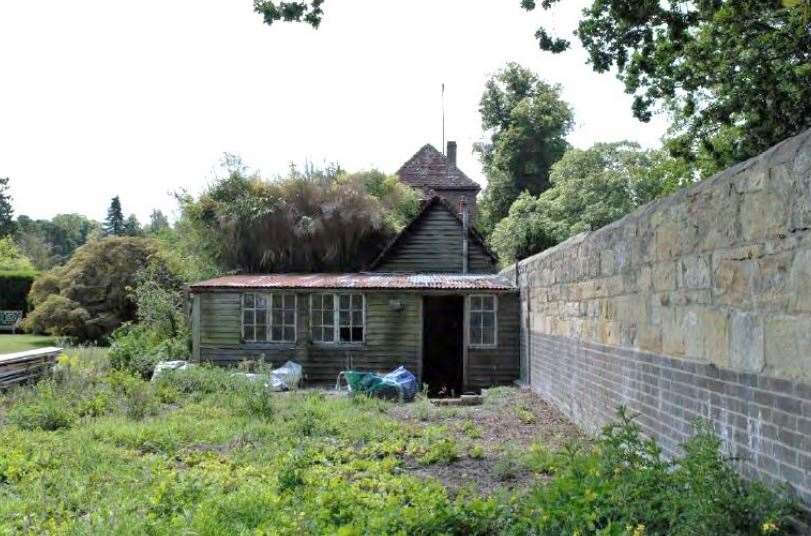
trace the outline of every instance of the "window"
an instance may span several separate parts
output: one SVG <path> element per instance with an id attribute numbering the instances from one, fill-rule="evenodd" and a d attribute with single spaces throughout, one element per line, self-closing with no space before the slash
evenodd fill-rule
<path id="1" fill-rule="evenodd" d="M 315 294 L 311 296 L 310 312 L 312 339 L 316 342 L 327 342 L 356 343 L 363 342 L 365 329 L 364 296 L 360 294 Z"/>
<path id="2" fill-rule="evenodd" d="M 334 298 L 332 294 L 315 294 L 311 296 L 311 306 L 310 315 L 312 335 L 313 341 L 320 342 L 334 342 L 335 338 L 334 321 Z"/>
<path id="3" fill-rule="evenodd" d="M 496 328 L 497 322 L 496 301 L 496 297 L 491 295 L 475 295 L 470 297 L 469 320 L 469 336 L 470 346 L 479 347 L 488 347 L 496 345 Z"/>
<path id="4" fill-rule="evenodd" d="M 364 318 L 363 295 L 356 294 L 350 295 L 340 295 L 338 300 L 339 306 L 339 336 L 341 342 L 362 342 L 364 338 Z"/>
<path id="5" fill-rule="evenodd" d="M 275 293 L 269 294 L 247 293 L 242 295 L 242 314 L 243 340 L 247 342 L 296 342 L 296 295 L 287 293 Z"/>
<path id="6" fill-rule="evenodd" d="M 247 293 L 242 295 L 242 314 L 243 340 L 247 342 L 265 341 L 267 338 L 267 304 L 266 297 L 261 294 Z"/>

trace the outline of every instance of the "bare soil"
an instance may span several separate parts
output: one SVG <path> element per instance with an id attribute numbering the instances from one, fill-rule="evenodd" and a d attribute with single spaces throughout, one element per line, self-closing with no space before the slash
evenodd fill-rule
<path id="1" fill-rule="evenodd" d="M 420 476 L 438 479 L 453 493 L 466 488 L 488 495 L 503 489 L 523 487 L 548 478 L 545 474 L 535 472 L 522 464 L 521 457 L 536 443 L 554 451 L 571 442 L 587 442 L 587 438 L 558 411 L 532 392 L 520 388 L 505 387 L 485 391 L 483 404 L 476 406 L 435 406 L 425 398 L 410 404 L 395 405 L 390 412 L 391 416 L 418 427 L 441 426 L 447 430 L 445 437 L 452 437 L 458 445 L 459 459 L 450 463 L 421 464 L 418 460 L 405 459 L 404 469 Z"/>

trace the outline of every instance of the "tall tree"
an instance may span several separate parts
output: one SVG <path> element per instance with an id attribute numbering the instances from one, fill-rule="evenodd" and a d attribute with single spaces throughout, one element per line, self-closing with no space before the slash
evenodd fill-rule
<path id="1" fill-rule="evenodd" d="M 135 215 L 136 214 L 130 214 L 124 223 L 124 235 L 129 236 L 139 236 L 143 235 L 143 230 L 140 223 Z"/>
<path id="2" fill-rule="evenodd" d="M 108 209 L 107 216 L 104 225 L 104 230 L 108 235 L 121 236 L 125 235 L 125 222 L 119 195 L 112 198 L 111 203 Z"/>
<path id="3" fill-rule="evenodd" d="M 148 228 L 148 234 L 158 234 L 165 230 L 169 228 L 169 223 L 168 219 L 161 210 L 155 209 L 150 213 L 150 222 Z"/>
<path id="4" fill-rule="evenodd" d="M 704 160 L 698 167 L 705 174 L 757 154 L 778 142 L 811 127 L 811 3 L 807 0 L 768 0 L 660 1 L 594 0 L 590 7 L 586 9 L 575 33 L 586 50 L 594 71 L 605 72 L 615 68 L 628 93 L 634 95 L 633 114 L 642 121 L 648 121 L 658 108 L 672 112 L 674 121 L 668 146 L 673 154 L 691 161 Z M 556 53 L 568 49 L 569 43 L 540 29 L 537 34 L 542 48 Z M 545 0 L 540 4 L 546 10 L 561 0 Z M 535 1 L 523 0 L 522 5 L 528 9 L 535 9 Z"/>
<path id="5" fill-rule="evenodd" d="M 510 63 L 487 82 L 480 104 L 483 130 L 490 133 L 490 141 L 477 145 L 488 180 L 488 186 L 482 199 L 480 224 L 485 232 L 506 216 L 513 201 L 524 191 L 536 195 L 549 188 L 549 173 L 552 165 L 563 156 L 568 147 L 565 137 L 573 126 L 573 114 L 569 105 L 560 98 L 560 87 L 545 83 L 529 70 L 515 63 Z"/>
<path id="6" fill-rule="evenodd" d="M 11 202 L 12 199 L 9 193 L 9 183 L 10 179 L 7 177 L 0 177 L 0 237 L 11 235 L 15 230 L 15 225 L 13 219 L 13 208 Z"/>
<path id="7" fill-rule="evenodd" d="M 498 223 L 491 237 L 491 243 L 504 263 L 528 256 L 554 245 L 579 232 L 598 229 L 657 197 L 665 195 L 686 184 L 684 180 L 683 162 L 668 156 L 666 152 L 659 150 L 644 150 L 632 142 L 598 143 L 587 150 L 571 149 L 552 168 L 551 175 L 552 187 L 538 196 L 533 196 L 527 192 L 522 193 L 509 210 L 509 215 Z"/>

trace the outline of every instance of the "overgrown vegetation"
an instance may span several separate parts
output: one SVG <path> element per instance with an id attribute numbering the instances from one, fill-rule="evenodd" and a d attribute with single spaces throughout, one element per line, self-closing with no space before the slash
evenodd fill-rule
<path id="1" fill-rule="evenodd" d="M 157 245 L 151 240 L 140 238 L 111 237 L 90 242 L 80 248 L 66 265 L 52 269 L 36 280 L 28 297 L 34 309 L 25 320 L 24 326 L 31 331 L 69 337 L 79 341 L 102 341 L 123 323 L 135 319 L 136 305 L 130 294 L 130 290 L 136 283 L 137 274 L 151 264 L 162 264 Z"/>
<path id="2" fill-rule="evenodd" d="M 225 269 L 252 272 L 318 272 L 355 271 L 365 266 L 380 250 L 388 237 L 412 215 L 416 213 L 418 201 L 415 193 L 392 178 L 377 172 L 347 174 L 339 169 L 316 170 L 308 167 L 302 172 L 293 167 L 287 177 L 267 181 L 247 170 L 239 160 L 230 159 L 227 176 L 219 178 L 198 200 L 186 194 L 180 197 L 184 221 L 195 229 L 203 248 Z"/>
<path id="3" fill-rule="evenodd" d="M 510 207 L 508 216 L 499 222 L 489 240 L 503 263 L 509 263 L 526 257 L 559 243 L 580 232 L 597 229 L 618 219 L 640 206 L 674 191 L 686 183 L 684 165 L 660 150 L 644 150 L 630 141 L 605 144 L 598 144 L 586 150 L 571 149 L 551 168 L 550 179 L 552 187 L 536 197 L 524 191 Z"/>
<path id="4" fill-rule="evenodd" d="M 9 533 L 172 533 L 186 530 L 201 534 L 267 533 L 280 534 L 570 534 L 636 535 L 643 534 L 786 534 L 789 505 L 760 486 L 740 480 L 712 434 L 703 429 L 686 447 L 686 456 L 672 463 L 664 460 L 655 444 L 642 438 L 632 420 L 624 417 L 591 445 L 571 446 L 556 452 L 541 444 L 503 454 L 503 476 L 529 473 L 537 477 L 521 487 L 481 497 L 470 488 L 451 493 L 438 481 L 411 471 L 408 460 L 417 459 L 419 467 L 491 462 L 476 445 L 478 432 L 457 407 L 459 437 L 446 425 L 415 423 L 392 417 L 398 405 L 373 399 L 329 396 L 316 391 L 269 395 L 261 385 L 222 369 L 199 368 L 171 373 L 154 382 L 110 368 L 103 351 L 84 348 L 61 358 L 53 377 L 33 387 L 21 387 L 0 397 L 0 526 Z M 510 390 L 498 390 L 499 403 L 514 407 Z"/>

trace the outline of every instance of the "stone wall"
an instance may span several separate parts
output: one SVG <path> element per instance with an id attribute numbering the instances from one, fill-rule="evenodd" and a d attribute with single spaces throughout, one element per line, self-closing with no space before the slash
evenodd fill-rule
<path id="1" fill-rule="evenodd" d="M 768 481 L 786 481 L 811 504 L 811 209 L 811 130 L 777 145 L 763 154 L 663 200 L 648 205 L 602 229 L 581 235 L 504 270 L 518 281 L 522 296 L 522 378 L 587 430 L 594 431 L 611 419 L 621 403 L 640 413 L 640 424 L 673 455 L 688 436 L 695 418 L 710 419 L 732 453 L 740 457 L 744 474 Z"/>

